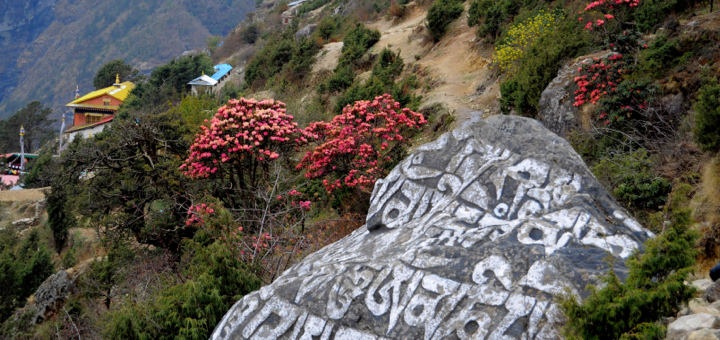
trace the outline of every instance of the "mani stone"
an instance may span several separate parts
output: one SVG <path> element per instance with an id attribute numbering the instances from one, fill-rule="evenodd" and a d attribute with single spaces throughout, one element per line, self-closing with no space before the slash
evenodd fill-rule
<path id="1" fill-rule="evenodd" d="M 583 299 L 590 293 L 585 290 L 587 284 L 599 284 L 598 277 L 610 269 L 603 259 L 612 255 L 616 273 L 623 278 L 628 275 L 623 261 L 652 234 L 643 228 L 604 190 L 569 144 L 534 120 L 515 116 L 498 115 L 472 123 L 417 148 L 386 177 L 375 184 L 366 225 L 341 240 L 310 255 L 286 271 L 275 282 L 239 300 L 215 328 L 211 339 L 334 339 L 338 340 L 403 339 L 555 339 L 561 312 L 555 298 L 558 294 L 571 294 Z"/>

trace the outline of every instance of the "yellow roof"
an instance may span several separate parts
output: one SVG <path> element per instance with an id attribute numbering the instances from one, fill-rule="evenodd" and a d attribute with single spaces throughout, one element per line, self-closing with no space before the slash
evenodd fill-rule
<path id="1" fill-rule="evenodd" d="M 102 96 L 107 94 L 123 102 L 127 97 L 129 93 L 135 86 L 135 84 L 129 81 L 120 84 L 120 87 L 112 86 L 102 89 L 91 92 L 75 100 L 66 106 L 76 106 L 73 104 L 78 104 L 88 100 Z"/>

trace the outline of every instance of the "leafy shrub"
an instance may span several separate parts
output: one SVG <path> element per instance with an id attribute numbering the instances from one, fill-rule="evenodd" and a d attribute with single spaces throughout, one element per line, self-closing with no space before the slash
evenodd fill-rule
<path id="1" fill-rule="evenodd" d="M 716 152 L 720 151 L 720 84 L 716 78 L 707 80 L 698 92 L 698 97 L 694 107 L 696 113 L 694 134 L 695 140 L 702 150 L 708 152 Z"/>
<path id="2" fill-rule="evenodd" d="M 381 35 L 379 31 L 365 28 L 361 23 L 357 23 L 356 26 L 347 33 L 343 40 L 343 46 L 341 50 L 341 54 L 338 67 L 345 66 L 362 57 L 369 48 L 379 41 Z"/>
<path id="3" fill-rule="evenodd" d="M 189 265 L 181 272 L 187 279 L 183 282 L 162 291 L 161 296 L 156 300 L 136 302 L 128 301 L 121 307 L 108 313 L 108 321 L 104 328 L 105 338 L 114 339 L 207 339 L 214 328 L 229 308 L 244 295 L 260 288 L 260 281 L 254 276 L 248 273 L 246 267 L 234 257 L 232 253 L 219 242 L 204 246 L 199 242 L 201 237 L 196 237 L 195 240 L 186 240 L 184 246 Z"/>
<path id="4" fill-rule="evenodd" d="M 655 209 L 666 203 L 668 195 L 672 186 L 671 182 L 667 179 L 655 176 L 653 172 L 653 163 L 647 151 L 642 149 L 628 154 L 602 158 L 591 170 L 601 183 L 607 187 L 619 201 L 625 203 L 628 208 Z"/>
<path id="5" fill-rule="evenodd" d="M 600 106 L 598 110 L 600 113 L 599 119 L 604 120 L 604 124 L 607 125 L 613 122 L 621 122 L 627 119 L 641 119 L 639 111 L 647 108 L 649 100 L 660 91 L 654 83 L 647 81 L 639 81 L 623 80 L 617 87 L 611 88 L 611 92 L 600 100 Z"/>
<path id="6" fill-rule="evenodd" d="M 457 0 L 435 0 L 435 1 L 428 11 L 426 19 L 426 27 L 436 42 L 445 34 L 448 26 L 456 19 L 459 18 L 464 11 L 463 1 Z"/>
<path id="7" fill-rule="evenodd" d="M 388 94 L 376 98 L 372 101 L 360 101 L 344 109 L 342 114 L 337 116 L 329 123 L 321 122 L 313 123 L 305 130 L 309 134 L 314 134 L 322 143 L 313 151 L 309 151 L 297 166 L 297 169 L 305 169 L 307 179 L 323 178 L 323 184 L 327 191 L 331 192 L 344 186 L 368 189 L 372 187 L 376 180 L 385 176 L 389 170 L 387 165 L 397 161 L 403 154 L 404 148 L 412 134 L 426 122 L 423 116 L 406 108 L 400 110 L 400 104 Z"/>
<path id="8" fill-rule="evenodd" d="M 659 77 L 666 73 L 669 69 L 668 65 L 678 65 L 684 63 L 686 59 L 692 55 L 692 53 L 686 56 L 682 52 L 678 45 L 677 40 L 668 40 L 667 36 L 662 35 L 652 42 L 649 47 L 641 53 L 639 65 L 639 71 L 654 77 Z"/>
<path id="9" fill-rule="evenodd" d="M 571 17 L 566 20 L 559 22 L 557 28 L 547 35 L 540 38 L 525 54 L 513 78 L 503 82 L 500 87 L 501 95 L 500 103 L 502 112 L 508 114 L 513 108 L 520 114 L 525 116 L 534 117 L 537 111 L 541 94 L 547 86 L 557 75 L 558 70 L 562 67 L 563 61 L 582 54 L 590 44 L 590 39 L 586 32 L 582 31 L 576 17 Z"/>
<path id="10" fill-rule="evenodd" d="M 97 72 L 93 80 L 93 85 L 95 89 L 102 89 L 113 85 L 119 76 L 120 82 L 130 81 L 135 82 L 143 81 L 146 77 L 143 75 L 139 74 L 140 71 L 129 64 L 125 63 L 125 61 L 121 59 L 117 59 L 104 64 Z"/>
<path id="11" fill-rule="evenodd" d="M 27 235 L 23 241 L 16 247 L 13 235 L 10 235 L 9 231 L 4 231 L 1 239 L 5 244 L 0 247 L 0 288 L 0 320 L 6 320 L 16 308 L 23 306 L 26 298 L 35 293 L 38 287 L 51 275 L 55 273 L 55 268 L 50 253 L 41 239 L 37 229 L 33 229 Z"/>
<path id="12" fill-rule="evenodd" d="M 636 21 L 638 29 L 644 32 L 648 32 L 652 31 L 660 25 L 667 17 L 680 13 L 693 7 L 695 2 L 687 0 L 643 0 L 632 14 L 632 18 Z"/>
<path id="13" fill-rule="evenodd" d="M 471 27 L 476 25 L 480 23 L 482 18 L 486 15 L 487 11 L 492 7 L 493 3 L 491 0 L 476 0 L 471 3 L 468 11 L 468 15 L 467 24 Z"/>
<path id="14" fill-rule="evenodd" d="M 628 207 L 635 208 L 649 208 L 654 209 L 662 205 L 666 202 L 667 196 L 672 186 L 671 182 L 667 179 L 653 176 L 650 172 L 642 172 L 640 173 L 628 174 L 622 177 L 616 188 L 613 191 L 613 195 L 621 201 L 626 203 Z"/>
<path id="15" fill-rule="evenodd" d="M 363 84 L 357 84 L 353 85 L 344 93 L 337 97 L 335 105 L 335 113 L 340 114 L 346 106 L 351 105 L 357 101 L 373 99 L 386 93 L 392 93 L 394 98 L 404 107 L 411 107 L 415 110 L 419 104 L 420 97 L 413 94 L 417 84 L 417 79 L 414 75 L 406 78 L 396 84 L 395 79 L 403 72 L 404 64 L 399 52 L 392 52 L 392 50 L 385 48 L 380 54 L 373 67 L 372 73 L 367 81 Z"/>
<path id="16" fill-rule="evenodd" d="M 325 40 L 328 41 L 335 31 L 337 27 L 335 20 L 331 17 L 325 17 L 319 22 L 317 29 L 318 35 Z"/>
<path id="17" fill-rule="evenodd" d="M 538 14 L 522 22 L 512 26 L 495 47 L 494 59 L 501 71 L 507 72 L 511 77 L 517 69 L 519 62 L 524 56 L 527 50 L 531 47 L 542 37 L 550 33 L 555 29 L 557 20 L 563 20 L 565 16 L 563 10 L 558 10 L 551 12 L 546 12 L 543 10 Z"/>
<path id="18" fill-rule="evenodd" d="M 697 233 L 689 229 L 691 209 L 679 207 L 675 204 L 671 204 L 666 207 L 666 214 L 670 215 L 672 224 L 661 234 L 646 241 L 644 245 L 644 254 L 635 253 L 625 262 L 629 269 L 629 276 L 624 284 L 612 270 L 602 278 L 605 285 L 602 289 L 590 285 L 591 295 L 580 304 L 574 297 L 566 297 L 561 303 L 567 318 L 565 333 L 567 339 L 597 340 L 602 339 L 664 339 L 665 327 L 658 323 L 661 318 L 676 315 L 682 304 L 690 300 L 693 296 L 695 289 L 684 283 L 690 273 L 695 262 Z M 675 193 L 671 201 L 682 199 Z"/>

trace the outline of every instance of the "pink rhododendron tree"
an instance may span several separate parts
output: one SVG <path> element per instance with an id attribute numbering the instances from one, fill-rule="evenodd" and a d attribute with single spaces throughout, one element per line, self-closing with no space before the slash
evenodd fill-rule
<path id="1" fill-rule="evenodd" d="M 400 108 L 400 104 L 389 95 L 385 94 L 370 101 L 358 101 L 353 106 L 349 105 L 329 123 L 323 122 L 312 123 L 304 132 L 319 140 L 321 144 L 304 156 L 296 168 L 307 170 L 306 177 L 310 179 L 322 178 L 324 187 L 329 193 L 343 186 L 353 187 L 365 191 L 370 191 L 376 180 L 387 175 L 391 163 L 398 161 L 411 137 L 421 126 L 427 122 L 423 116 L 406 108 Z"/>
<path id="2" fill-rule="evenodd" d="M 597 0 L 588 4 L 584 9 L 577 13 L 581 15 L 579 21 L 585 23 L 584 30 L 596 32 L 596 42 L 604 44 L 606 48 L 626 54 L 631 53 L 636 53 L 644 44 L 641 40 L 642 36 L 641 32 L 635 30 L 635 24 L 625 20 L 633 9 L 639 5 L 639 0 Z"/>
<path id="3" fill-rule="evenodd" d="M 285 158 L 299 146 L 307 142 L 303 132 L 293 120 L 294 116 L 286 114 L 285 103 L 271 100 L 256 101 L 252 99 L 231 99 L 226 106 L 221 107 L 209 123 L 209 126 L 202 126 L 190 148 L 190 154 L 181 167 L 189 177 L 203 179 L 213 179 L 220 191 L 224 191 L 220 196 L 229 202 L 233 208 L 243 205 L 243 201 L 253 198 L 258 187 L 267 184 L 273 162 L 280 162 L 279 158 Z"/>

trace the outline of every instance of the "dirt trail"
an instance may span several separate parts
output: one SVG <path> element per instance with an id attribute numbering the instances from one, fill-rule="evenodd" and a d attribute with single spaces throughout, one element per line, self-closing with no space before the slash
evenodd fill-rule
<path id="1" fill-rule="evenodd" d="M 377 52 L 385 47 L 401 51 L 401 56 L 407 64 L 416 63 L 418 68 L 408 67 L 408 72 L 415 72 L 431 78 L 439 85 L 426 92 L 422 89 L 417 91 L 423 95 L 423 104 L 444 103 L 455 112 L 458 125 L 475 117 L 499 113 L 499 82 L 493 77 L 490 67 L 492 52 L 492 46 L 476 43 L 475 28 L 468 27 L 466 14 L 454 22 L 439 43 L 434 44 L 426 39 L 425 18 L 427 12 L 423 9 L 408 5 L 408 12 L 401 22 L 382 20 L 367 25 L 382 32 L 381 40 L 372 48 Z"/>

